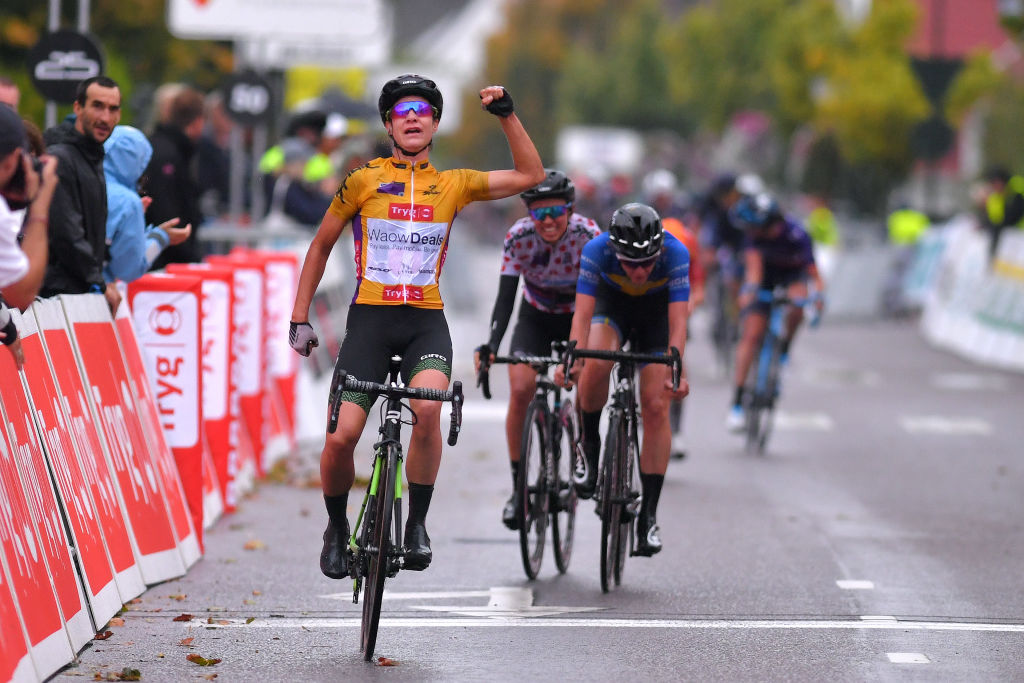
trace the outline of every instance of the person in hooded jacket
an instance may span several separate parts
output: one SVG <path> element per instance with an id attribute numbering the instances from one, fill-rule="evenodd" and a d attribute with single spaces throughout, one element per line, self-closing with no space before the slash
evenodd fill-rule
<path id="1" fill-rule="evenodd" d="M 105 281 L 102 270 L 105 257 L 107 205 L 103 167 L 104 143 L 120 120 L 121 110 L 121 96 L 117 83 L 106 76 L 96 76 L 79 83 L 73 108 L 74 118 L 46 131 L 44 137 L 49 153 L 58 158 L 58 188 L 51 205 L 49 225 L 49 258 L 40 295 L 46 297 L 64 293 L 73 294 L 92 292 L 103 293 L 112 311 L 116 310 L 121 297 L 114 283 Z"/>
<path id="2" fill-rule="evenodd" d="M 156 226 L 146 224 L 144 214 L 149 198 L 139 197 L 137 185 L 152 156 L 152 146 L 141 131 L 131 126 L 118 125 L 104 144 L 105 154 L 103 165 L 107 183 L 107 202 L 108 210 L 106 231 L 109 259 L 103 271 L 107 281 L 120 280 L 129 282 L 144 275 L 156 258 L 167 246 L 182 243 L 191 233 L 191 224 L 178 228 L 179 218 L 172 218 Z"/>

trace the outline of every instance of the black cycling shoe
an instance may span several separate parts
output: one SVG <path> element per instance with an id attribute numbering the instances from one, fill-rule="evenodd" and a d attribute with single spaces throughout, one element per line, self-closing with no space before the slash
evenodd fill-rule
<path id="1" fill-rule="evenodd" d="M 323 535 L 324 543 L 320 558 L 320 567 L 323 574 L 332 579 L 341 579 L 349 577 L 349 559 L 348 544 L 350 533 L 347 519 L 343 529 L 338 530 L 330 521 Z"/>
<path id="2" fill-rule="evenodd" d="M 410 521 L 406 524 L 404 541 L 405 551 L 405 560 L 403 568 L 407 570 L 422 571 L 428 567 L 432 559 L 432 552 L 430 546 L 430 540 L 423 523 Z"/>
<path id="3" fill-rule="evenodd" d="M 515 491 L 509 498 L 505 504 L 502 515 L 502 522 L 509 530 L 518 530 L 519 526 L 518 510 L 520 506 L 518 495 Z"/>
<path id="4" fill-rule="evenodd" d="M 635 555 L 648 557 L 658 553 L 662 550 L 662 543 L 660 537 L 659 528 L 653 515 L 645 515 L 641 514 L 638 519 L 636 528 L 637 540 L 637 544 L 634 553 Z"/>

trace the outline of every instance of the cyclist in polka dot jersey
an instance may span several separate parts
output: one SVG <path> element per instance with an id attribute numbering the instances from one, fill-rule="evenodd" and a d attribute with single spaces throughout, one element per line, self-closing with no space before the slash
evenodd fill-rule
<path id="1" fill-rule="evenodd" d="M 570 179 L 559 171 L 548 170 L 544 181 L 521 194 L 530 214 L 513 224 L 505 237 L 498 293 L 491 320 L 489 341 L 476 350 L 474 361 L 479 372 L 481 356 L 494 358 L 511 318 L 520 277 L 524 283 L 518 317 L 509 350 L 510 354 L 549 356 L 552 342 L 568 339 L 574 307 L 582 248 L 601 232 L 594 220 L 571 212 L 576 190 Z M 528 405 L 535 391 L 537 371 L 527 365 L 509 365 L 510 395 L 506 424 L 506 431 L 514 491 L 523 423 Z M 516 511 L 518 504 L 513 493 L 505 505 L 502 516 L 503 523 L 510 529 L 517 529 Z"/>

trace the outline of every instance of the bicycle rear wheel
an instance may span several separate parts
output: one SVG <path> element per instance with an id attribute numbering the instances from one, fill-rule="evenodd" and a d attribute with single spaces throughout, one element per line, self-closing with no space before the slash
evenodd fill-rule
<path id="1" fill-rule="evenodd" d="M 525 573 L 529 579 L 535 579 L 542 563 L 549 507 L 545 462 L 546 452 L 546 427 L 547 405 L 539 401 L 534 401 L 528 406 L 522 438 L 517 483 L 520 505 L 519 512 L 519 535 L 521 556 Z"/>
<path id="2" fill-rule="evenodd" d="M 618 500 L 622 488 L 620 466 L 623 459 L 621 452 L 625 450 L 625 441 L 624 426 L 620 416 L 612 414 L 609 424 L 602 465 L 602 480 L 600 505 L 601 517 L 601 556 L 600 563 L 602 592 L 608 593 L 614 579 L 615 569 L 619 562 L 621 539 L 621 515 L 622 507 Z"/>
<path id="3" fill-rule="evenodd" d="M 570 400 L 566 399 L 562 402 L 560 413 L 557 417 L 557 434 L 552 436 L 552 444 L 551 455 L 553 459 L 552 468 L 554 476 L 550 493 L 550 503 L 553 545 L 556 565 L 560 573 L 565 573 L 568 568 L 572 551 L 575 515 L 578 499 L 572 480 L 572 473 L 579 437 L 575 408 Z"/>
<path id="4" fill-rule="evenodd" d="M 364 587 L 361 634 L 361 648 L 365 661 L 371 661 L 375 647 L 385 582 L 389 569 L 394 547 L 391 535 L 391 523 L 395 500 L 395 479 L 397 472 L 397 454 L 392 447 L 388 447 L 381 464 L 376 492 L 368 503 L 368 508 L 373 509 L 365 527 L 364 550 L 367 554 L 367 575 Z"/>

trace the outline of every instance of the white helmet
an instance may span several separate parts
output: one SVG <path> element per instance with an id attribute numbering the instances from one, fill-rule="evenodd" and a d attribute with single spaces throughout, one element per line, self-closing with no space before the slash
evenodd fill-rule
<path id="1" fill-rule="evenodd" d="M 746 173 L 737 177 L 735 185 L 736 189 L 740 194 L 749 196 L 761 194 L 766 191 L 766 187 L 763 181 L 758 175 L 751 173 Z"/>
<path id="2" fill-rule="evenodd" d="M 678 186 L 678 182 L 676 176 L 670 171 L 666 169 L 656 169 L 644 176 L 642 183 L 642 189 L 645 197 L 649 199 L 665 194 L 672 195 L 676 193 Z"/>

